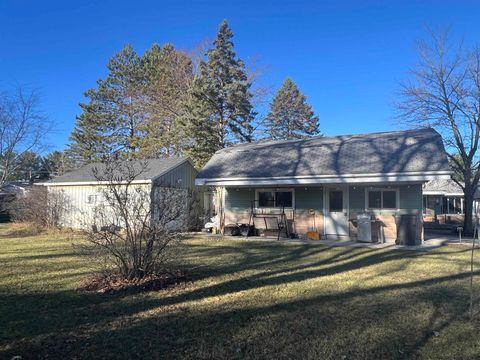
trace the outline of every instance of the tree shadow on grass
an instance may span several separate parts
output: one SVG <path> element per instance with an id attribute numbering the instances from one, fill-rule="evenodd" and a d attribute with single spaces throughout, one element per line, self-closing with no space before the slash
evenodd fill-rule
<path id="1" fill-rule="evenodd" d="M 103 323 L 99 326 L 91 326 L 87 323 L 76 323 L 60 332 L 45 335 L 40 342 L 46 346 L 39 349 L 30 343 L 26 347 L 27 352 L 33 351 L 42 356 L 65 358 L 76 356 L 83 358 L 95 357 L 136 358 L 251 358 L 336 358 L 357 359 L 408 359 L 421 357 L 423 347 L 433 339 L 433 330 L 441 333 L 454 320 L 462 317 L 463 307 L 459 304 L 467 297 L 460 285 L 442 286 L 452 278 L 446 277 L 431 283 L 419 282 L 332 294 L 252 306 L 192 311 L 172 312 L 122 321 L 117 324 Z M 423 316 L 418 316 L 411 305 L 418 304 L 419 311 L 428 312 Z M 113 322 L 116 314 L 109 312 Z M 88 317 L 88 308 L 83 314 Z M 119 307 L 117 312 L 121 313 L 123 309 Z M 447 299 L 454 301 L 449 305 Z M 395 297 L 388 292 L 394 291 Z"/>
<path id="2" fill-rule="evenodd" d="M 0 307 L 9 311 L 0 313 L 0 322 L 5 325 L 1 331 L 1 348 L 6 356 L 35 354 L 39 357 L 62 358 L 74 357 L 157 358 L 271 358 L 275 353 L 277 358 L 328 358 L 332 357 L 363 358 L 358 354 L 373 354 L 377 358 L 407 358 L 416 356 L 418 350 L 431 340 L 432 327 L 440 329 L 464 311 L 460 305 L 467 302 L 464 286 L 459 283 L 469 277 L 466 272 L 401 283 L 387 284 L 371 288 L 360 286 L 346 291 L 324 292 L 314 295 L 299 295 L 290 300 L 267 299 L 265 303 L 249 302 L 224 306 L 201 306 L 202 302 L 242 292 L 252 293 L 273 286 L 281 287 L 307 280 L 334 276 L 379 264 L 392 264 L 392 273 L 398 263 L 430 255 L 406 251 L 302 246 L 277 247 L 249 244 L 249 246 L 238 246 L 195 248 L 185 256 L 191 259 L 197 255 L 196 263 L 208 258 L 210 265 L 199 270 L 197 282 L 211 277 L 215 283 L 155 294 L 127 294 L 106 295 L 69 291 L 49 293 L 0 294 Z M 427 310 L 428 320 L 415 318 L 414 303 L 422 304 Z M 375 328 L 380 333 L 375 337 Z"/>

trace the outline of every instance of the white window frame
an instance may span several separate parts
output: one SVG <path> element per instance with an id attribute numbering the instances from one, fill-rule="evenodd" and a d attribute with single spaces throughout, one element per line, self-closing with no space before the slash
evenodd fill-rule
<path id="1" fill-rule="evenodd" d="M 366 188 L 365 193 L 365 209 L 366 211 L 373 210 L 383 210 L 398 211 L 399 209 L 400 199 L 399 192 L 399 188 L 384 188 L 386 187 L 376 188 L 372 187 L 370 188 Z M 383 205 L 383 192 L 386 191 L 394 191 L 396 194 L 396 208 L 384 208 Z M 373 208 L 369 207 L 369 193 L 372 192 L 377 192 L 380 191 L 381 193 L 381 207 L 379 208 Z M 423 204 L 423 200 L 422 198 L 422 202 Z"/>
<path id="2" fill-rule="evenodd" d="M 285 206 L 285 209 L 294 209 L 295 207 L 295 193 L 294 188 L 257 188 L 259 189 L 255 189 L 255 204 L 256 208 L 263 209 L 277 209 L 281 207 L 275 207 L 277 206 L 269 207 L 260 207 L 259 202 L 259 192 L 273 192 L 274 194 L 274 205 L 276 201 L 275 196 L 275 192 L 291 192 L 292 194 L 292 206 L 290 207 Z"/>

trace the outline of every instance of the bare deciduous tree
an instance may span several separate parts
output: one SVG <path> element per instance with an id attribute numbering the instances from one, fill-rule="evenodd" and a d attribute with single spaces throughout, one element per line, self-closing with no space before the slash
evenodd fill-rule
<path id="1" fill-rule="evenodd" d="M 27 90 L 21 86 L 17 86 L 13 91 L 0 93 L 0 185 L 5 182 L 18 165 L 16 160 L 20 158 L 23 154 L 29 151 L 39 151 L 44 143 L 44 137 L 51 129 L 51 124 L 43 114 L 39 111 L 39 95 L 37 90 Z"/>
<path id="2" fill-rule="evenodd" d="M 182 218 L 185 211 L 185 197 L 177 189 L 161 188 L 156 189 L 156 193 L 162 193 L 153 200 L 149 186 L 136 184 L 135 180 L 147 169 L 148 163 L 141 161 L 107 161 L 102 166 L 95 169 L 94 174 L 97 180 L 106 185 L 101 194 L 101 198 L 94 211 L 94 226 L 88 232 L 88 240 L 93 246 L 94 250 L 102 249 L 109 260 L 123 277 L 130 280 L 158 274 L 164 270 L 165 263 L 171 253 L 170 250 L 175 241 L 179 239 L 182 228 L 178 223 L 178 219 Z"/>
<path id="3" fill-rule="evenodd" d="M 453 178 L 463 189 L 465 201 L 464 209 L 465 213 L 464 232 L 469 234 L 473 233 L 473 202 L 474 194 L 480 179 L 478 148 L 480 139 L 480 47 L 475 47 L 470 50 L 465 50 L 461 45 L 453 46 L 450 42 L 446 33 L 438 34 L 431 32 L 431 40 L 427 42 L 420 42 L 418 46 L 419 64 L 411 70 L 412 79 L 401 85 L 401 98 L 397 105 L 400 121 L 412 127 L 434 127 L 442 136 L 454 171 L 458 176 Z"/>

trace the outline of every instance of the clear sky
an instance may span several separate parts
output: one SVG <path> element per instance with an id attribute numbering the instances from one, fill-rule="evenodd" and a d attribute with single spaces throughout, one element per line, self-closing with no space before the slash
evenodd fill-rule
<path id="1" fill-rule="evenodd" d="M 287 75 L 297 83 L 320 118 L 322 132 L 326 135 L 350 134 L 394 129 L 392 104 L 400 81 L 408 76 L 408 70 L 415 62 L 415 40 L 426 37 L 425 27 L 436 29 L 450 28 L 454 37 L 464 37 L 467 42 L 480 41 L 480 1 L 279 1 L 246 0 L 240 1 L 122 1 L 98 1 L 0 0 L 0 89 L 10 88 L 16 82 L 40 89 L 43 96 L 43 109 L 58 125 L 50 140 L 55 148 L 63 149 L 67 142 L 86 89 L 95 86 L 95 81 L 106 74 L 105 64 L 113 53 L 130 42 L 140 54 L 153 43 L 173 43 L 177 48 L 192 50 L 205 41 L 212 41 L 222 20 L 227 18 L 235 35 L 234 41 L 238 55 L 248 63 L 253 62 L 265 70 L 260 80 L 262 85 L 277 88 Z"/>

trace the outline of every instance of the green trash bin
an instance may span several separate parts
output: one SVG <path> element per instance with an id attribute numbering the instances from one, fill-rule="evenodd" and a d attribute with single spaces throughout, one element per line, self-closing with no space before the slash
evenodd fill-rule
<path id="1" fill-rule="evenodd" d="M 397 233 L 396 244 L 401 245 L 413 246 L 421 244 L 420 232 L 419 226 L 422 226 L 422 223 L 417 215 L 396 215 L 396 221 Z"/>

